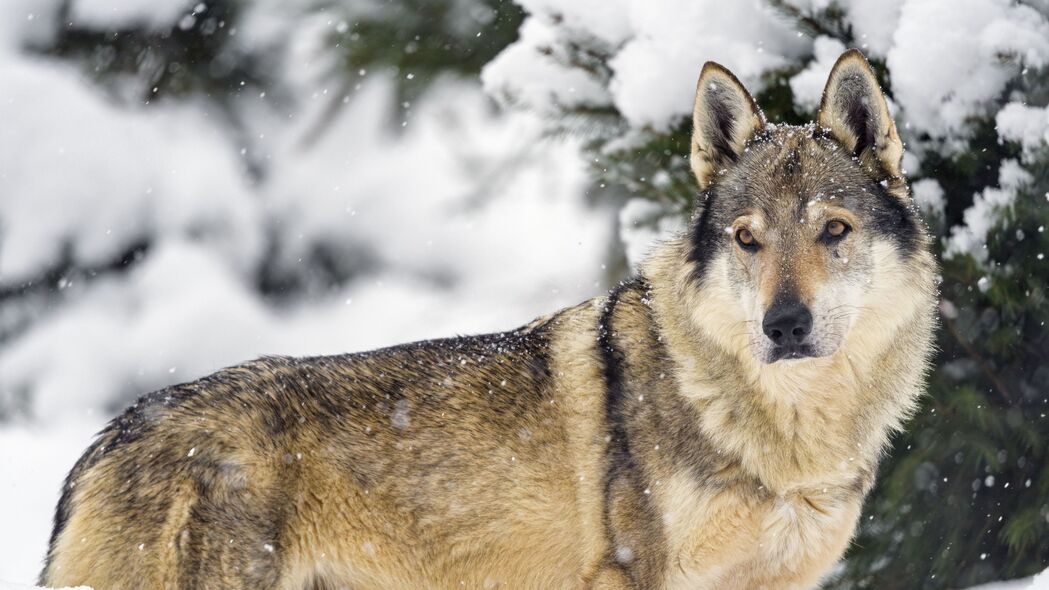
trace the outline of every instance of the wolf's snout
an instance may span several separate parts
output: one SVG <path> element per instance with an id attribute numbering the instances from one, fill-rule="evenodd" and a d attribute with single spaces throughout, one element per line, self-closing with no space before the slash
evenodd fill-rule
<path id="1" fill-rule="evenodd" d="M 790 347 L 802 344 L 812 330 L 813 322 L 812 314 L 806 306 L 799 302 L 775 302 L 765 314 L 762 324 L 764 334 L 777 346 Z"/>

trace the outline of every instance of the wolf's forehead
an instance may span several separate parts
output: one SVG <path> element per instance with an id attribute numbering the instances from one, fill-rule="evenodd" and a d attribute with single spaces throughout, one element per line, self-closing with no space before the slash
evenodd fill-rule
<path id="1" fill-rule="evenodd" d="M 809 128 L 789 127 L 775 130 L 766 137 L 753 143 L 730 175 L 726 184 L 733 194 L 737 211 L 747 210 L 761 214 L 771 223 L 796 222 L 808 217 L 808 213 L 820 210 L 822 205 L 830 204 L 853 209 L 856 204 L 856 195 L 868 191 L 869 180 L 847 153 L 832 141 L 815 136 Z"/>

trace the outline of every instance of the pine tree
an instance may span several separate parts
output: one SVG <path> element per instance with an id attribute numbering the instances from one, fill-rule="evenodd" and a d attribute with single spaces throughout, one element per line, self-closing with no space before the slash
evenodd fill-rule
<path id="1" fill-rule="evenodd" d="M 971 255 L 943 258 L 940 350 L 922 409 L 895 443 L 890 456 L 882 465 L 877 486 L 867 504 L 860 532 L 848 559 L 846 572 L 834 587 L 893 588 L 957 588 L 997 579 L 1029 576 L 1049 566 L 1049 418 L 1049 353 L 1047 289 L 1049 274 L 1044 255 L 1049 249 L 1049 149 L 1025 157 L 1033 176 L 1011 207 L 1001 210 L 987 241 L 987 263 L 980 263 Z M 986 134 L 987 145 L 939 163 L 927 172 L 946 186 L 957 187 L 952 195 L 972 194 L 985 185 L 982 176 L 1004 158 L 1017 156 L 1019 147 L 994 143 L 993 133 Z M 948 202 L 948 224 L 959 221 L 960 204 Z"/>

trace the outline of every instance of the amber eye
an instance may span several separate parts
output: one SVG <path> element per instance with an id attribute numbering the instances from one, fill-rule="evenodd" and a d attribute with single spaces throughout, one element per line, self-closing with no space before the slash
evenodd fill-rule
<path id="1" fill-rule="evenodd" d="M 742 248 L 749 250 L 754 250 L 759 246 L 751 231 L 745 228 L 740 228 L 735 235 L 736 240 Z"/>
<path id="2" fill-rule="evenodd" d="M 831 220 L 826 224 L 824 232 L 825 237 L 831 239 L 839 239 L 845 236 L 851 229 L 847 224 L 839 220 Z"/>

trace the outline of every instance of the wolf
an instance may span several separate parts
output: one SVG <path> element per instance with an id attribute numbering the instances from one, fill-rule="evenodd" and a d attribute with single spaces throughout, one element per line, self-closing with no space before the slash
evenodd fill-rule
<path id="1" fill-rule="evenodd" d="M 771 125 L 736 76 L 713 62 L 703 66 L 695 97 L 690 163 L 700 189 L 689 229 L 657 246 L 633 277 L 607 294 L 505 333 L 420 342 L 365 353 L 309 358 L 262 358 L 144 396 L 107 426 L 72 469 L 63 487 L 41 584 L 61 586 L 89 585 L 98 590 L 147 588 L 386 589 L 502 588 L 585 589 L 809 588 L 820 583 L 847 549 L 886 443 L 912 413 L 923 390 L 936 325 L 937 265 L 901 169 L 903 146 L 873 70 L 858 50 L 843 53 L 830 74 L 814 125 Z"/>

